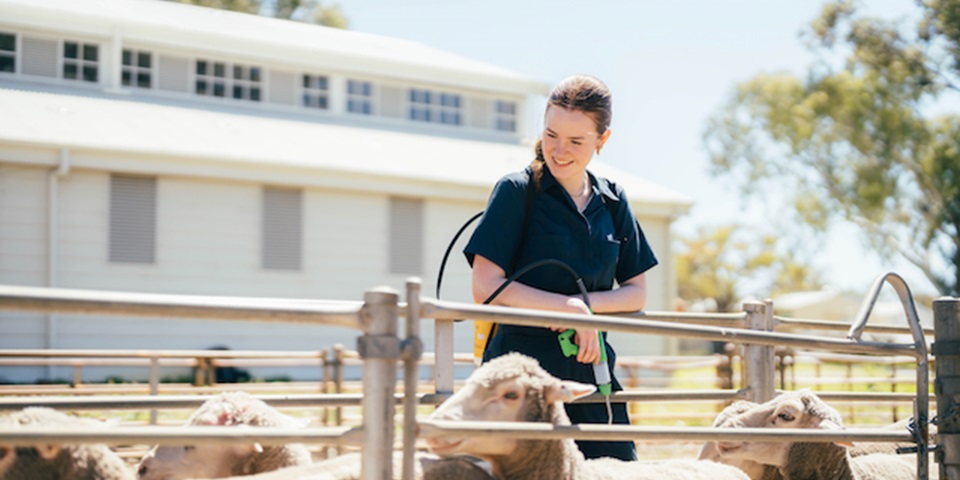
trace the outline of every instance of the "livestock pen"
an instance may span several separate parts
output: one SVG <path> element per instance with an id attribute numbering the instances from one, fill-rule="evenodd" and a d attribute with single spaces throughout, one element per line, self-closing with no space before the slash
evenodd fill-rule
<path id="1" fill-rule="evenodd" d="M 128 294 L 19 287 L 0 287 L 0 308 L 32 311 L 171 316 L 233 320 L 313 322 L 346 326 L 362 331 L 357 346 L 363 361 L 363 394 L 359 396 L 295 395 L 265 399 L 274 405 L 362 405 L 363 425 L 358 428 L 314 428 L 304 431 L 258 429 L 256 433 L 220 428 L 193 429 L 158 427 L 134 427 L 95 432 L 30 429 L 0 429 L 0 444 L 35 444 L 56 441 L 122 443 L 241 443 L 255 439 L 265 444 L 296 442 L 359 445 L 363 453 L 363 478 L 390 478 L 390 455 L 394 441 L 394 405 L 403 402 L 403 444 L 407 459 L 403 473 L 409 479 L 416 426 L 423 435 L 470 432 L 471 436 L 505 434 L 520 438 L 645 439 L 673 439 L 696 441 L 746 437 L 757 440 L 815 440 L 906 441 L 918 444 L 918 477 L 927 478 L 926 421 L 928 417 L 927 345 L 913 309 L 913 300 L 901 278 L 891 273 L 877 279 L 846 339 L 772 332 L 776 318 L 769 303 L 748 303 L 741 314 L 706 315 L 651 312 L 619 316 L 581 316 L 439 301 L 421 297 L 418 282 L 409 282 L 406 303 L 395 293 L 381 288 L 369 291 L 363 303 L 326 305 L 318 301 L 251 300 L 239 302 L 234 298 Z M 510 428 L 416 421 L 416 405 L 439 403 L 452 391 L 454 383 L 452 342 L 448 340 L 454 321 L 461 318 L 482 319 L 519 325 L 552 325 L 744 343 L 744 383 L 748 388 L 678 393 L 675 397 L 766 400 L 774 395 L 775 358 L 773 346 L 784 345 L 857 354 L 868 353 L 907 356 L 916 360 L 918 382 L 913 404 L 918 426 L 916 435 L 851 429 L 840 433 L 751 429 L 719 431 L 708 428 L 579 425 L 576 429 L 522 424 Z M 915 342 L 911 344 L 867 342 L 860 339 L 877 293 L 886 282 L 899 294 Z M 960 327 L 940 325 L 958 323 L 957 299 L 939 299 L 935 304 L 938 339 L 934 352 L 945 357 L 937 363 L 937 386 L 939 419 L 950 419 L 956 392 L 953 370 L 943 365 L 956 355 L 955 340 L 943 336 Z M 0 398 L 2 410 L 40 403 L 72 409 L 191 407 L 203 401 L 195 397 L 150 396 L 142 397 L 62 399 Z M 417 367 L 423 352 L 418 330 L 421 317 L 436 321 L 436 374 L 435 393 L 417 394 Z M 949 444 L 957 439 L 952 423 L 940 421 L 940 468 L 955 468 L 957 449 Z M 669 394 L 627 391 L 615 393 L 614 401 L 645 401 Z M 396 395 L 397 360 L 405 362 L 405 387 L 403 396 Z M 400 316 L 407 317 L 405 337 L 397 331 Z M 713 322 L 741 323 L 748 328 L 709 325 Z"/>

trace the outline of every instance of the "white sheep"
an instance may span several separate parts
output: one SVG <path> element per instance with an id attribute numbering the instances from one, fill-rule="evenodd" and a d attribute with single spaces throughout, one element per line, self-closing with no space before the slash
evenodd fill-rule
<path id="1" fill-rule="evenodd" d="M 244 445 L 156 446 L 146 453 L 136 468 L 141 480 L 175 480 L 189 478 L 220 478 L 235 475 L 246 475 L 276 470 L 284 467 L 310 464 L 312 460 L 310 452 L 301 444 L 291 444 L 272 446 L 262 446 L 256 443 Z M 186 424 L 194 426 L 232 426 L 296 428 L 306 426 L 304 422 L 284 414 L 244 392 L 226 392 L 207 401 L 187 419 Z"/>
<path id="2" fill-rule="evenodd" d="M 745 480 L 749 478 L 739 469 L 714 462 L 694 460 L 670 460 L 662 462 L 628 462 L 611 458 L 586 460 L 572 439 L 552 440 L 532 440 L 507 437 L 443 437 L 427 438 L 429 449 L 442 456 L 471 455 L 488 460 L 497 478 L 516 480 L 539 479 L 564 480 L 609 480 L 738 479 Z M 532 358 L 515 353 L 496 358 L 481 366 L 468 378 L 464 387 L 440 406 L 429 418 L 436 420 L 459 421 L 494 421 L 547 422 L 559 425 L 570 425 L 561 402 L 570 401 L 592 393 L 596 387 L 572 381 L 562 381 L 550 375 Z"/>
<path id="3" fill-rule="evenodd" d="M 39 447 L 12 446 L 8 445 L 0 447 L 0 479 L 5 480 L 134 480 L 133 472 L 116 453 L 104 444 L 76 444 L 74 445 L 47 445 Z M 50 426 L 104 428 L 105 424 L 97 420 L 74 417 L 52 409 L 43 407 L 29 407 L 5 416 L 0 422 L 3 426 Z"/>
<path id="4" fill-rule="evenodd" d="M 698 456 L 699 460 L 707 460 L 722 463 L 736 467 L 742 470 L 753 480 L 778 480 L 782 478 L 776 467 L 744 459 L 726 459 L 722 457 L 718 448 L 718 441 L 709 441 L 704 444 Z M 744 400 L 739 400 L 726 407 L 714 420 L 713 427 L 721 427 L 728 419 L 745 412 L 757 406 L 757 403 Z"/>
<path id="5" fill-rule="evenodd" d="M 881 453 L 852 457 L 843 445 L 850 446 L 849 442 L 775 442 L 721 441 L 717 446 L 723 459 L 749 460 L 777 467 L 786 480 L 812 478 L 833 480 L 882 479 L 887 480 L 916 478 L 916 464 L 911 458 Z M 720 427 L 775 428 L 809 428 L 833 430 L 842 428 L 842 419 L 839 413 L 808 389 L 783 394 L 772 400 L 729 418 L 722 423 Z"/>
<path id="6" fill-rule="evenodd" d="M 359 453 L 349 453 L 305 466 L 290 467 L 257 475 L 232 477 L 222 480 L 361 480 L 361 458 Z M 443 458 L 423 452 L 416 452 L 414 478 L 425 480 L 494 480 L 490 473 L 473 461 L 463 457 Z M 393 480 L 402 479 L 402 454 L 394 451 L 393 460 Z"/>

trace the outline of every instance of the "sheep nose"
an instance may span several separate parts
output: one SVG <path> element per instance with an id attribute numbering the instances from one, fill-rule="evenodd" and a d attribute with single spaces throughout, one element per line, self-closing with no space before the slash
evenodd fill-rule
<path id="1" fill-rule="evenodd" d="M 142 478 L 146 476 L 147 475 L 149 470 L 147 466 L 145 465 L 141 465 L 138 470 L 138 477 Z"/>

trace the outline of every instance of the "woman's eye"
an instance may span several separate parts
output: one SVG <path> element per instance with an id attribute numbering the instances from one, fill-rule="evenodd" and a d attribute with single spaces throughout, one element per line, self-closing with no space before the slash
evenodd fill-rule
<path id="1" fill-rule="evenodd" d="M 579 146 L 583 143 L 579 141 L 572 141 L 571 143 L 574 145 Z"/>
<path id="2" fill-rule="evenodd" d="M 517 392 L 513 391 L 509 391 L 505 393 L 504 392 L 503 398 L 510 400 L 515 400 L 519 398 L 519 396 Z"/>
<path id="3" fill-rule="evenodd" d="M 791 415 L 786 413 L 782 413 L 778 415 L 778 419 L 788 422 L 794 421 L 794 417 Z"/>

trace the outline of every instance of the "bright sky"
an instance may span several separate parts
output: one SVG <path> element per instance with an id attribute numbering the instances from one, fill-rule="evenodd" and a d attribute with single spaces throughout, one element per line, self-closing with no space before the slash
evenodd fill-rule
<path id="1" fill-rule="evenodd" d="M 573 73 L 588 73 L 603 79 L 614 91 L 613 135 L 601 159 L 691 197 L 696 202 L 690 214 L 676 223 L 677 232 L 692 232 L 696 226 L 727 223 L 759 210 L 755 204 L 742 208 L 735 187 L 707 174 L 708 159 L 701 140 L 706 118 L 720 106 L 735 84 L 762 72 L 787 71 L 802 73 L 813 58 L 800 40 L 799 32 L 817 15 L 823 3 L 816 0 L 689 0 L 667 1 L 639 0 L 487 0 L 482 2 L 457 0 L 332 0 L 341 6 L 353 30 L 412 40 L 513 70 L 551 84 Z M 853 227 L 835 226 L 820 264 L 832 286 L 865 293 L 876 276 L 891 269 L 903 275 L 914 292 L 934 293 L 933 288 L 915 268 L 900 262 L 883 262 L 862 246 Z M 868 14 L 895 19 L 916 10 L 910 0 L 868 0 L 863 3 Z M 530 132 L 539 132 L 542 106 L 529 121 Z"/>

